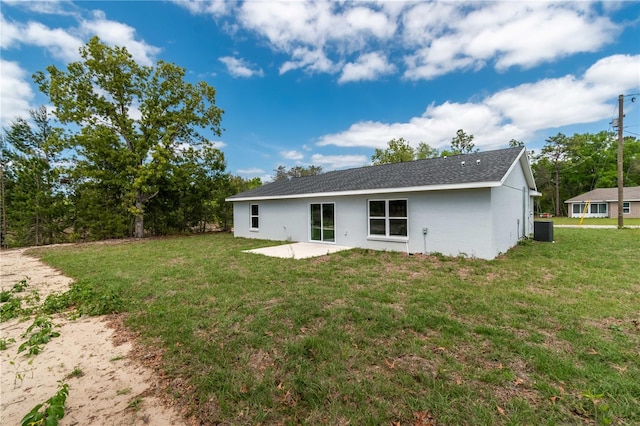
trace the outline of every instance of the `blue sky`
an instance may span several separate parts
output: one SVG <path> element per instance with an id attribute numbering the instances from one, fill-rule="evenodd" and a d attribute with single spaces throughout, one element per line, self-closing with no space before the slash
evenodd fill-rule
<path id="1" fill-rule="evenodd" d="M 609 123 L 617 116 L 618 94 L 640 94 L 640 2 L 479 2 L 407 2 L 397 1 L 319 2 L 254 0 L 234 1 L 47 1 L 2 1 L 0 13 L 0 120 L 5 128 L 17 116 L 28 117 L 28 110 L 48 102 L 32 83 L 31 75 L 51 64 L 61 67 L 79 58 L 78 48 L 95 34 L 110 45 L 126 46 L 140 64 L 150 65 L 160 59 L 185 67 L 190 81 L 204 80 L 217 89 L 217 105 L 225 110 L 222 137 L 211 136 L 226 155 L 228 171 L 246 178 L 271 176 L 277 166 L 320 165 L 326 170 L 360 166 L 369 163 L 375 148 L 384 148 L 390 139 L 402 137 L 416 145 L 423 141 L 438 149 L 448 148 L 458 128 L 474 135 L 476 146 L 482 150 L 505 147 L 512 138 L 524 141 L 528 149 L 539 150 L 547 138 L 561 132 L 568 135 L 612 129 Z M 640 136 L 640 96 L 625 98 L 625 135 Z"/>

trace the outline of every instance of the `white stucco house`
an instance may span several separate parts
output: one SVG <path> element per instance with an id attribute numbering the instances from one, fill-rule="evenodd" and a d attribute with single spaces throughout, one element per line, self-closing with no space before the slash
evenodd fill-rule
<path id="1" fill-rule="evenodd" d="M 234 236 L 283 241 L 313 242 L 363 248 L 414 253 L 440 253 L 446 255 L 493 259 L 533 233 L 533 199 L 538 195 L 526 149 L 517 147 L 454 156 L 333 171 L 318 175 L 270 183 L 228 198 L 234 205 Z"/>

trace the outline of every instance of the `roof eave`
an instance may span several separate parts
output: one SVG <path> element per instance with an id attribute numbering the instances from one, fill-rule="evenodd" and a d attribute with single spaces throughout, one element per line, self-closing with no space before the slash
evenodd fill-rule
<path id="1" fill-rule="evenodd" d="M 618 201 L 617 199 L 585 199 L 581 200 L 579 199 L 577 200 L 568 200 L 564 202 L 566 204 L 585 203 L 588 201 L 592 204 L 595 203 L 614 203 Z M 623 202 L 639 202 L 640 200 L 640 199 L 623 199 Z"/>
<path id="2" fill-rule="evenodd" d="M 501 180 L 500 184 L 503 184 L 510 175 L 515 168 L 517 164 L 521 165 L 528 186 L 532 189 L 537 192 L 537 188 L 531 167 L 526 149 L 523 147 L 521 151 L 517 157 L 513 162 Z"/>
<path id="3" fill-rule="evenodd" d="M 244 197 L 238 198 L 228 198 L 225 200 L 231 202 L 250 201 L 278 200 L 287 199 L 314 198 L 327 197 L 382 194 L 395 193 L 415 192 L 438 191 L 449 190 L 472 189 L 488 188 L 501 186 L 503 183 L 496 181 L 490 181 L 488 182 L 482 182 L 455 184 L 435 185 L 395 188 L 383 188 L 343 191 L 313 193 L 270 196 Z"/>

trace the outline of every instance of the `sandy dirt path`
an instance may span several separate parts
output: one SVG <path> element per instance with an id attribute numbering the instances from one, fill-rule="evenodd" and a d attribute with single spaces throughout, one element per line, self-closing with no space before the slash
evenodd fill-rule
<path id="1" fill-rule="evenodd" d="M 20 425 L 22 419 L 34 406 L 47 400 L 57 392 L 59 380 L 69 384 L 69 395 L 66 402 L 65 417 L 60 421 L 60 425 L 186 425 L 176 410 L 163 404 L 161 400 L 152 394 L 157 385 L 151 370 L 134 361 L 130 355 L 133 347 L 131 341 L 122 342 L 122 337 L 108 323 L 108 317 L 82 317 L 74 321 L 61 314 L 51 318 L 61 336 L 47 343 L 39 355 L 25 356 L 26 352 L 18 353 L 18 346 L 27 339 L 20 337 L 33 322 L 33 318 L 23 321 L 16 319 L 0 323 L 0 339 L 16 339 L 6 350 L 0 351 L 0 425 Z M 49 293 L 66 291 L 71 283 L 70 279 L 34 258 L 26 255 L 23 250 L 0 251 L 0 287 L 4 290 L 11 289 L 14 284 L 27 277 L 28 286 L 25 293 L 16 293 L 23 296 L 37 289 L 42 301 Z M 78 377 L 70 375 L 74 371 L 83 373 Z"/>

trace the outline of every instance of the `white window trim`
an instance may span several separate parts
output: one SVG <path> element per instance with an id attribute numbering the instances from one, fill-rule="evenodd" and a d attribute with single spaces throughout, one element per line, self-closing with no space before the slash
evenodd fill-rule
<path id="1" fill-rule="evenodd" d="M 631 202 L 623 202 L 623 214 L 631 214 Z M 627 206 L 625 209 L 625 205 Z"/>
<path id="2" fill-rule="evenodd" d="M 250 210 L 249 208 L 250 216 L 250 228 L 249 230 L 254 232 L 259 231 L 260 221 L 260 208 L 259 204 L 253 203 L 254 204 L 250 204 Z M 254 217 L 258 219 L 258 227 L 253 227 L 253 219 Z M 256 215 L 253 214 L 253 207 L 254 205 L 258 207 L 258 214 Z"/>
<path id="3" fill-rule="evenodd" d="M 408 221 L 409 207 L 408 198 L 390 198 L 380 199 L 376 198 L 367 200 L 367 240 L 374 241 L 403 242 L 408 241 L 410 233 L 409 232 L 409 219 Z M 407 236 L 399 236 L 389 235 L 390 227 L 390 219 L 403 219 L 406 220 L 407 226 Z M 395 217 L 391 218 L 389 215 L 389 201 L 406 201 L 407 217 Z M 372 217 L 374 219 L 385 219 L 385 235 L 371 234 L 370 226 Z M 383 201 L 385 204 L 385 216 L 371 216 L 370 211 L 370 202 Z"/>
<path id="4" fill-rule="evenodd" d="M 591 203 L 589 209 L 591 213 L 589 214 L 594 214 L 601 215 L 603 214 L 608 215 L 609 209 L 608 203 L 602 202 L 598 202 L 594 203 Z M 598 212 L 596 213 L 592 213 L 591 210 L 596 204 L 598 207 Z M 605 207 L 605 211 L 604 212 L 600 212 L 600 206 L 604 206 Z"/>

